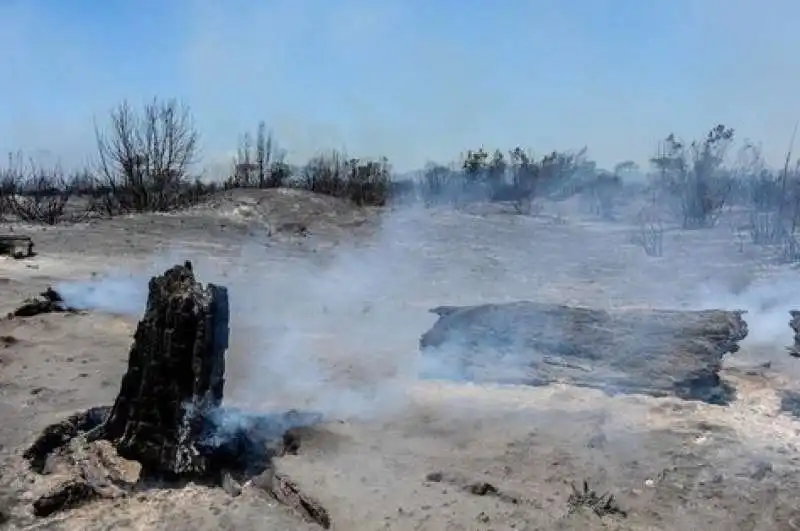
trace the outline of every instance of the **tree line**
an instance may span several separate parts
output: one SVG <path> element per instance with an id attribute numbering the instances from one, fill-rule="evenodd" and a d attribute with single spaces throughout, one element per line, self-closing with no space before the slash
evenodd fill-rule
<path id="1" fill-rule="evenodd" d="M 97 164 L 91 169 L 67 172 L 58 167 L 45 167 L 13 153 L 0 173 L 0 215 L 13 215 L 22 220 L 54 224 L 61 221 L 138 212 L 164 212 L 194 205 L 222 189 L 294 187 L 343 198 L 363 206 L 382 206 L 391 201 L 421 201 L 428 205 L 447 203 L 457 206 L 476 201 L 502 201 L 511 203 L 520 214 L 532 213 L 541 199 L 561 200 L 578 195 L 589 198 L 594 211 L 607 220 L 614 217 L 615 202 L 626 186 L 626 176 L 639 170 L 633 162 L 622 162 L 612 170 L 601 170 L 587 155 L 587 150 L 550 152 L 539 156 L 519 146 L 505 151 L 480 148 L 466 151 L 455 164 L 430 164 L 412 178 L 394 179 L 388 159 L 351 158 L 336 150 L 317 155 L 302 166 L 291 166 L 262 121 L 254 134 L 243 134 L 228 176 L 222 182 L 203 182 L 191 173 L 198 161 L 199 134 L 189 108 L 176 100 L 153 99 L 137 109 L 125 101 L 110 112 L 105 126 L 95 126 Z M 666 136 L 652 160 L 645 191 L 656 203 L 672 212 L 684 228 L 713 227 L 725 206 L 748 205 L 756 216 L 768 214 L 771 221 L 758 238 L 774 240 L 794 232 L 800 215 L 800 174 L 789 150 L 781 170 L 769 170 L 758 147 L 748 142 L 740 148 L 734 164 L 727 159 L 736 134 L 732 128 L 717 124 L 701 139 L 684 142 L 675 133 Z M 69 209 L 72 198 L 83 198 L 83 209 Z"/>

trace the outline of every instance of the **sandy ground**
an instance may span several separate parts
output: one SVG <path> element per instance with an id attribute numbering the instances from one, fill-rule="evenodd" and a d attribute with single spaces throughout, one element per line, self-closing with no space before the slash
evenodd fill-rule
<path id="1" fill-rule="evenodd" d="M 800 372 L 783 350 L 791 341 L 787 312 L 798 299 L 792 268 L 773 264 L 762 250 L 742 244 L 724 224 L 710 231 L 667 231 L 662 258 L 649 257 L 629 240 L 635 225 L 596 221 L 573 205 L 548 206 L 539 217 L 517 216 L 498 206 L 371 211 L 354 209 L 337 200 L 293 192 L 228 193 L 209 206 L 174 215 L 146 215 L 51 228 L 13 226 L 14 232 L 33 235 L 40 255 L 25 261 L 0 260 L 0 312 L 4 313 L 47 286 L 95 286 L 94 310 L 84 314 L 54 314 L 0 321 L 0 447 L 5 504 L 13 514 L 12 529 L 124 529 L 314 529 L 251 486 L 235 499 L 220 489 L 192 486 L 178 490 L 154 487 L 117 502 L 99 502 L 37 522 L 26 513 L 34 486 L 18 455 L 43 427 L 79 409 L 113 402 L 126 363 L 131 337 L 143 300 L 147 276 L 188 257 L 193 260 L 201 280 L 229 285 L 233 316 L 225 401 L 253 408 L 302 407 L 324 411 L 330 421 L 306 432 L 298 455 L 281 458 L 276 465 L 329 509 L 337 530 L 405 530 L 610 529 L 663 530 L 800 529 L 800 510 L 793 495 L 800 484 L 799 421 L 780 411 L 779 388 L 798 388 Z M 741 307 L 749 310 L 751 335 L 724 372 L 739 391 L 738 401 L 727 407 L 637 396 L 608 397 L 596 391 L 559 385 L 537 388 L 417 380 L 417 339 L 434 321 L 430 306 L 527 299 L 599 306 Z M 569 485 L 586 480 L 593 489 L 612 492 L 628 516 L 597 516 L 589 511 L 568 514 Z M 477 482 L 490 482 L 500 492 L 480 497 L 469 489 Z"/>

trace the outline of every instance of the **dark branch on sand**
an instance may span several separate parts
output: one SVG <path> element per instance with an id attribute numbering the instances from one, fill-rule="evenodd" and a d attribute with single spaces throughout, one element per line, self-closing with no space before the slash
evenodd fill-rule
<path id="1" fill-rule="evenodd" d="M 627 517 L 627 512 L 620 508 L 612 494 L 608 493 L 599 494 L 589 487 L 588 483 L 585 479 L 582 484 L 582 489 L 578 489 L 573 483 L 571 486 L 572 491 L 567 502 L 569 508 L 568 512 L 573 513 L 584 507 L 589 509 L 595 514 L 600 517 L 608 515 L 616 515 L 624 518 Z"/>
<path id="2" fill-rule="evenodd" d="M 38 297 L 33 297 L 25 300 L 22 305 L 15 310 L 10 316 L 13 317 L 30 317 L 45 313 L 59 313 L 64 312 L 75 313 L 79 310 L 67 306 L 61 295 L 50 286 L 44 292 L 40 293 Z"/>

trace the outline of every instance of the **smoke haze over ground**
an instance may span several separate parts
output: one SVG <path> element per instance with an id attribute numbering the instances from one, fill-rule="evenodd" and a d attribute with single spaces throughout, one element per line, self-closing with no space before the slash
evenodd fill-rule
<path id="1" fill-rule="evenodd" d="M 423 263 L 407 250 L 423 243 L 405 220 L 416 211 L 406 210 L 389 213 L 368 245 L 350 241 L 316 261 L 282 256 L 260 242 L 245 242 L 238 257 L 219 259 L 187 249 L 173 249 L 154 257 L 145 272 L 111 271 L 91 279 L 61 283 L 56 286 L 69 306 L 140 317 L 145 306 L 148 278 L 189 257 L 200 280 L 225 285 L 230 293 L 232 333 L 229 374 L 235 375 L 234 383 L 228 386 L 228 394 L 235 402 L 272 406 L 302 407 L 336 417 L 361 418 L 386 414 L 403 400 L 404 385 L 416 374 L 418 329 L 412 325 L 425 318 L 426 307 L 408 309 L 403 295 L 425 272 Z M 408 313 L 418 314 L 409 327 L 405 322 Z M 344 366 L 349 375 L 336 374 Z"/>
<path id="2" fill-rule="evenodd" d="M 653 528 L 656 513 L 663 529 L 686 528 L 733 529 L 749 518 L 760 518 L 754 529 L 776 529 L 791 505 L 781 494 L 793 492 L 796 421 L 780 410 L 779 390 L 800 388 L 800 372 L 785 350 L 792 342 L 788 311 L 798 298 L 793 266 L 770 258 L 769 248 L 737 240 L 730 227 L 739 207 L 728 208 L 713 227 L 689 230 L 665 214 L 662 255 L 651 257 L 633 237 L 642 231 L 636 214 L 651 201 L 646 192 L 619 198 L 614 220 L 604 220 L 575 196 L 565 200 L 537 199 L 542 211 L 521 216 L 510 204 L 485 200 L 426 205 L 414 201 L 371 210 L 364 223 L 335 230 L 336 216 L 308 223 L 304 233 L 276 229 L 295 222 L 318 196 L 295 190 L 285 212 L 275 212 L 277 201 L 257 203 L 248 219 L 234 215 L 250 195 L 279 196 L 283 190 L 255 190 L 221 194 L 208 205 L 168 215 L 143 214 L 37 232 L 40 270 L 28 270 L 22 262 L 0 263 L 49 278 L 72 278 L 53 284 L 70 305 L 95 311 L 58 320 L 8 321 L 23 348 L 40 344 L 76 357 L 74 382 L 66 360 L 53 376 L 51 360 L 35 378 L 9 364 L 8 377 L 20 387 L 22 419 L 27 434 L 39 409 L 53 400 L 51 417 L 68 409 L 105 403 L 118 386 L 134 322 L 143 314 L 149 276 L 189 259 L 199 280 L 228 286 L 231 306 L 231 343 L 226 362 L 226 418 L 219 420 L 220 434 L 252 419 L 245 412 L 298 410 L 320 412 L 330 423 L 304 436 L 299 454 L 280 461 L 280 468 L 323 500 L 341 526 L 358 530 L 386 521 L 395 529 L 443 529 L 453 520 L 470 529 L 481 510 L 500 526 L 535 521 L 548 529 L 565 516 L 570 480 L 613 492 L 631 516 L 619 522 L 623 529 Z M 437 319 L 429 310 L 438 306 L 508 302 L 523 300 L 600 308 L 744 309 L 750 332 L 741 349 L 727 359 L 721 377 L 737 388 L 737 399 L 725 407 L 632 393 L 614 396 L 561 383 L 540 387 L 498 384 L 526 373 L 528 360 L 513 353 L 489 360 L 475 372 L 452 350 L 421 356 L 418 339 Z M 524 501 L 515 505 L 469 493 L 469 484 L 485 480 Z M 83 260 L 98 265 L 93 253 L 104 253 L 107 268 L 93 267 L 97 275 L 58 274 L 55 265 Z M 63 405 L 54 391 L 60 384 L 83 401 Z M 564 528 L 591 529 L 601 524 L 591 515 Z M 21 354 L 27 365 L 53 357 L 53 353 Z M 618 375 L 596 372 L 588 376 L 613 382 Z M 437 470 L 443 473 L 440 483 L 423 480 Z M 230 517 L 250 513 L 237 504 Z M 57 259 L 58 245 L 73 253 Z M 773 367 L 746 374 L 769 360 Z M 45 391 L 31 392 L 25 380 Z"/>
<path id="3" fill-rule="evenodd" d="M 800 296 L 790 272 L 760 278 L 754 266 L 713 239 L 722 237 L 720 231 L 688 235 L 698 240 L 676 239 L 669 252 L 695 259 L 650 258 L 625 240 L 625 234 L 601 234 L 602 225 L 580 220 L 586 216 L 572 203 L 548 206 L 570 220 L 554 224 L 547 214 L 537 218 L 515 216 L 475 207 L 472 213 L 405 205 L 383 212 L 379 228 L 366 236 L 347 239 L 334 248 L 319 248 L 310 258 L 288 254 L 257 240 L 245 241 L 237 255 L 215 257 L 189 249 L 173 248 L 154 257 L 146 271 L 111 271 L 86 280 L 63 283 L 56 287 L 73 307 L 139 316 L 144 308 L 148 277 L 186 259 L 193 259 L 199 280 L 228 286 L 231 303 L 232 340 L 227 397 L 235 403 L 273 407 L 301 407 L 342 418 L 382 418 L 406 404 L 406 392 L 420 377 L 458 381 L 519 381 L 531 362 L 524 354 L 511 352 L 479 368 L 463 366 L 456 351 L 443 350 L 435 356 L 419 357 L 418 338 L 435 319 L 428 309 L 444 304 L 475 304 L 529 299 L 594 307 L 713 308 L 745 310 L 750 332 L 743 345 L 752 345 L 757 359 L 736 355 L 746 363 L 780 360 L 791 339 L 787 313 Z M 449 237 L 455 227 L 465 231 L 463 239 Z M 741 264 L 732 268 L 731 256 Z M 316 246 L 313 234 L 308 245 Z"/>

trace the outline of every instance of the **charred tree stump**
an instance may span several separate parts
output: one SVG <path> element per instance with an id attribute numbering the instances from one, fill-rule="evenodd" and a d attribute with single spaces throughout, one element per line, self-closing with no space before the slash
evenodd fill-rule
<path id="1" fill-rule="evenodd" d="M 645 309 L 603 310 L 525 301 L 505 304 L 490 304 L 467 307 L 440 307 L 430 310 L 440 317 L 432 328 L 421 337 L 420 344 L 430 377 L 537 385 L 559 382 L 601 389 L 610 393 L 637 393 L 658 396 L 668 395 L 720 404 L 728 403 L 733 397 L 735 391 L 718 377 L 724 355 L 738 351 L 738 342 L 746 337 L 748 329 L 740 311 L 709 310 L 695 311 Z"/>
<path id="2" fill-rule="evenodd" d="M 327 529 L 332 523 L 326 510 L 288 477 L 274 473 L 272 458 L 298 451 L 299 435 L 288 430 L 321 422 L 321 414 L 296 411 L 250 413 L 222 406 L 226 352 L 229 338 L 229 302 L 226 288 L 210 284 L 204 286 L 196 281 L 189 261 L 150 280 L 146 309 L 134 335 L 127 368 L 113 407 L 98 406 L 47 427 L 23 454 L 34 472 L 49 477 L 44 493 L 34 500 L 33 513 L 42 517 L 98 499 L 113 499 L 131 494 L 142 479 L 156 477 L 175 481 L 178 486 L 185 480 L 200 480 L 217 484 L 236 496 L 242 491 L 241 482 L 261 476 L 270 479 L 261 485 L 274 499 L 297 510 L 301 516 Z"/>
<path id="3" fill-rule="evenodd" d="M 220 406 L 223 396 L 225 361 L 229 330 L 229 308 L 226 288 L 210 284 L 205 287 L 195 280 L 190 261 L 181 266 L 175 266 L 162 275 L 151 279 L 145 313 L 136 330 L 126 373 L 123 378 L 118 396 L 106 421 L 92 436 L 112 441 L 122 457 L 139 461 L 147 473 L 179 476 L 204 474 L 208 472 L 208 457 L 201 449 L 200 441 L 206 414 Z"/>

